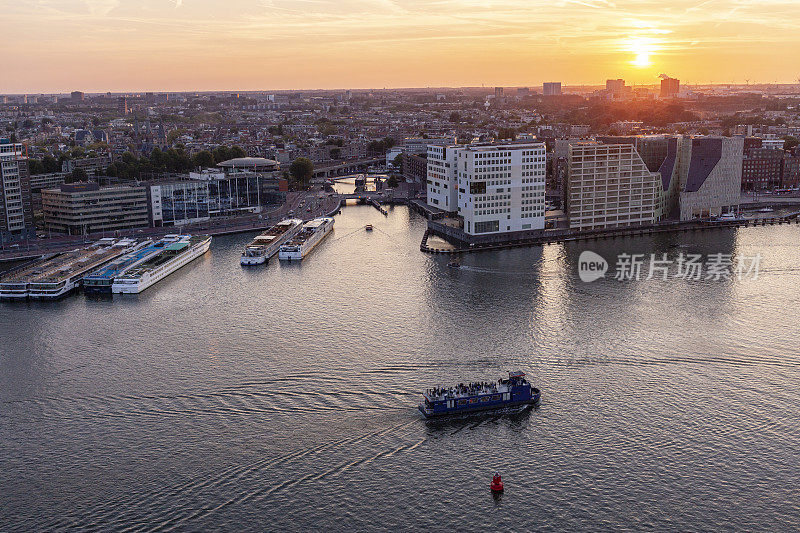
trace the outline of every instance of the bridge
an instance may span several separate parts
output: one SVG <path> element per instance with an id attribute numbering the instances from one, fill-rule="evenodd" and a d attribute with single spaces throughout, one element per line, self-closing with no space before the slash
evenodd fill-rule
<path id="1" fill-rule="evenodd" d="M 326 179 L 338 176 L 342 176 L 366 171 L 368 167 L 385 161 L 385 157 L 376 157 L 349 161 L 341 161 L 319 166 L 314 168 L 313 175 L 313 179 Z"/>

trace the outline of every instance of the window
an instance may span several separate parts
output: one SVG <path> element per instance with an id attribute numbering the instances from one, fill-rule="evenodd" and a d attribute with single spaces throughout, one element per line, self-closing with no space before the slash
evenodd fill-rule
<path id="1" fill-rule="evenodd" d="M 486 194 L 486 184 L 485 180 L 480 182 L 474 182 L 470 183 L 470 194 Z"/>
<path id="2" fill-rule="evenodd" d="M 475 222 L 475 233 L 480 233 L 495 232 L 499 231 L 499 220 L 495 220 L 491 221 Z"/>

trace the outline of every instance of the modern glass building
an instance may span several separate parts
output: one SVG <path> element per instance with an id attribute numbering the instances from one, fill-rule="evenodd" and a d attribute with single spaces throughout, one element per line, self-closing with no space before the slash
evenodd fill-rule
<path id="1" fill-rule="evenodd" d="M 180 225 L 212 218 L 236 215 L 246 211 L 257 213 L 265 206 L 283 203 L 288 187 L 287 181 L 262 174 L 250 172 L 225 173 L 215 172 L 193 175 L 201 178 L 150 184 L 148 188 L 152 225 L 159 226 Z"/>

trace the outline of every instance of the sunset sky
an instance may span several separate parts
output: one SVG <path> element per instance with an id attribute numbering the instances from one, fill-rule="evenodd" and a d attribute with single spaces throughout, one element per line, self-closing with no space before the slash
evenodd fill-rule
<path id="1" fill-rule="evenodd" d="M 660 72 L 679 78 L 685 83 L 795 82 L 800 75 L 800 20 L 797 0 L 235 0 L 0 0 L 0 33 L 4 50 L 0 66 L 0 93 L 62 92 L 77 89 L 90 92 L 111 91 L 250 90 L 306 88 L 365 88 L 447 86 L 535 86 L 550 80 L 571 84 L 599 84 L 609 77 L 622 77 L 631 83 L 655 83 Z"/>

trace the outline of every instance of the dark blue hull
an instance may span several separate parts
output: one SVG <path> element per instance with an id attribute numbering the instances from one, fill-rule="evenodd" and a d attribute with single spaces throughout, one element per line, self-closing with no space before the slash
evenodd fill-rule
<path id="1" fill-rule="evenodd" d="M 417 407 L 424 417 L 430 419 L 481 412 L 499 410 L 518 407 L 531 407 L 539 403 L 540 399 L 540 393 L 538 389 L 534 389 L 530 397 L 523 400 L 517 401 L 512 400 L 506 401 L 492 402 L 484 404 L 479 403 L 462 406 L 455 406 L 451 408 L 432 412 L 426 410 L 423 404 Z"/>

